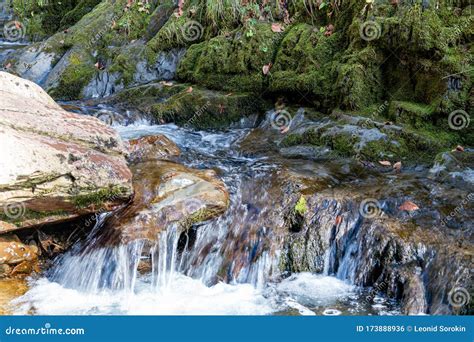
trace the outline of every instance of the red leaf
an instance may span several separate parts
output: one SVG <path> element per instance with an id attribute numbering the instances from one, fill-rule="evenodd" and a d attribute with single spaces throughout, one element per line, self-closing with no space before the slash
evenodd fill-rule
<path id="1" fill-rule="evenodd" d="M 400 204 L 399 210 L 408 211 L 414 211 L 420 209 L 416 204 L 410 201 L 405 201 L 401 206 Z"/>

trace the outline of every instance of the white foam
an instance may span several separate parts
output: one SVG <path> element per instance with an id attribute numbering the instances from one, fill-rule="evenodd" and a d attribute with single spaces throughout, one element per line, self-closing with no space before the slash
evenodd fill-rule
<path id="1" fill-rule="evenodd" d="M 323 305 L 328 305 L 333 303 L 338 300 L 354 294 L 355 287 L 346 283 L 345 282 L 334 277 L 318 275 L 304 272 L 303 273 L 295 274 L 284 280 L 276 286 L 279 292 L 284 292 L 296 299 L 299 302 L 304 304 Z"/>
<path id="2" fill-rule="evenodd" d="M 333 277 L 322 276 L 305 273 L 294 275 L 269 289 L 261 290 L 249 284 L 229 284 L 221 283 L 208 287 L 202 281 L 188 277 L 179 273 L 173 273 L 168 286 L 154 289 L 147 278 L 139 278 L 133 293 L 125 290 L 105 290 L 98 292 L 87 292 L 68 288 L 44 278 L 30 282 L 30 291 L 12 302 L 15 314 L 24 314 L 33 313 L 39 315 L 99 315 L 115 314 L 138 315 L 266 315 L 291 308 L 295 309 L 302 315 L 311 315 L 315 313 L 309 308 L 319 305 L 329 306 L 336 303 L 340 299 L 353 293 L 355 288 Z M 307 305 L 308 300 L 312 305 Z"/>
<path id="3" fill-rule="evenodd" d="M 34 308 L 34 314 L 43 315 L 126 314 L 133 315 L 265 315 L 275 311 L 270 301 L 263 297 L 261 293 L 250 284 L 233 285 L 220 283 L 210 287 L 205 286 L 200 280 L 193 279 L 177 273 L 168 287 L 153 291 L 148 284 L 138 284 L 135 293 L 123 291 L 102 291 L 98 293 L 88 293 L 66 288 L 57 283 L 51 282 L 44 278 L 33 283 L 31 289 L 23 296 L 13 302 L 16 314 L 26 314 Z"/>

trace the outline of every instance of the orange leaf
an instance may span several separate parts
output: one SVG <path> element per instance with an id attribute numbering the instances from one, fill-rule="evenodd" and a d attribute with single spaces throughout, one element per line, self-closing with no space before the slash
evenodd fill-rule
<path id="1" fill-rule="evenodd" d="M 284 28 L 283 28 L 281 23 L 272 23 L 271 28 L 272 31 L 276 33 L 280 33 L 284 31 Z"/>
<path id="2" fill-rule="evenodd" d="M 405 201 L 401 206 L 400 204 L 399 210 L 408 211 L 414 211 L 420 209 L 416 204 L 410 201 Z"/>
<path id="3" fill-rule="evenodd" d="M 342 216 L 338 215 L 336 218 L 335 223 L 335 225 L 339 225 L 342 221 L 342 219 L 343 221 Z"/>
<path id="4" fill-rule="evenodd" d="M 379 165 L 380 164 L 384 166 L 388 166 L 386 167 L 392 166 L 392 165 L 390 161 L 385 161 L 385 160 L 383 161 L 379 161 Z"/>

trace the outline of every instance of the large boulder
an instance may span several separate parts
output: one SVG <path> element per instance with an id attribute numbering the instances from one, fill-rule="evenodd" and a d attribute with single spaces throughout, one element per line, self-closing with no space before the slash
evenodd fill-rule
<path id="1" fill-rule="evenodd" d="M 132 176 L 125 159 L 127 152 L 123 143 L 115 131 L 96 118 L 66 112 L 47 95 L 40 87 L 33 83 L 4 72 L 0 72 L 0 96 L 2 100 L 0 107 L 0 138 L 2 145 L 0 158 L 0 220 L 10 224 L 1 223 L 2 232 L 25 227 L 72 218 L 106 208 L 110 209 L 128 199 L 132 193 Z"/>

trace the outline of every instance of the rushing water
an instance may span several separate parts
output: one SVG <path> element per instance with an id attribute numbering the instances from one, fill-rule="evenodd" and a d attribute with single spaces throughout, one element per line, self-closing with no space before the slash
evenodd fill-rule
<path id="1" fill-rule="evenodd" d="M 388 314 L 396 312 L 393 303 L 379 296 L 372 302 L 364 301 L 368 289 L 361 289 L 333 276 L 302 273 L 283 278 L 278 273 L 278 236 L 276 227 L 283 224 L 282 214 L 272 201 L 275 189 L 274 182 L 280 166 L 269 157 L 245 157 L 239 150 L 239 141 L 249 133 L 249 129 L 234 129 L 223 132 L 207 132 L 187 130 L 171 125 L 153 125 L 142 120 L 129 126 L 118 125 L 114 126 L 125 140 L 155 134 L 164 134 L 178 144 L 182 151 L 181 162 L 190 167 L 215 169 L 226 184 L 231 198 L 230 209 L 220 217 L 195 227 L 189 241 L 179 248 L 180 238 L 175 227 L 171 226 L 159 236 L 155 245 L 150 246 L 142 241 L 134 241 L 127 244 L 113 247 L 100 246 L 97 241 L 106 215 L 102 215 L 86 241 L 78 244 L 58 260 L 44 276 L 30 281 L 30 289 L 26 294 L 13 302 L 15 313 L 50 314 L 228 314 L 232 315 L 293 314 L 311 315 L 316 314 L 334 315 L 343 314 Z M 90 108 L 81 111 L 93 114 Z"/>

